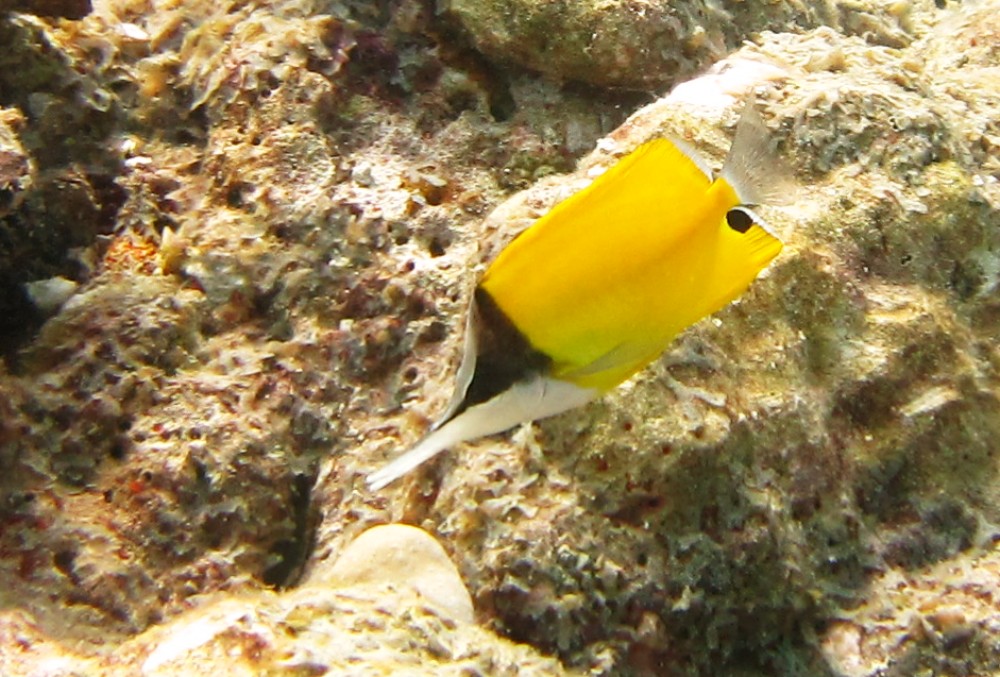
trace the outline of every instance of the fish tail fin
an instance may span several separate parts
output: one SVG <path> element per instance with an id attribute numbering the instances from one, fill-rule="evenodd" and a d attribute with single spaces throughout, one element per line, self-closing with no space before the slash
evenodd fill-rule
<path id="1" fill-rule="evenodd" d="M 519 389 L 514 388 L 493 399 L 466 409 L 449 420 L 445 419 L 414 447 L 367 477 L 366 481 L 370 490 L 378 490 L 406 474 L 444 450 L 461 442 L 500 432 L 532 418 L 529 408 L 521 398 L 515 397 Z"/>
<path id="2" fill-rule="evenodd" d="M 772 137 L 758 111 L 748 102 L 745 106 L 736 127 L 735 136 L 720 174 L 733 188 L 743 205 L 770 205 L 787 204 L 794 199 L 795 182 L 787 168 L 775 158 L 769 147 Z"/>
<path id="3" fill-rule="evenodd" d="M 366 481 L 369 489 L 375 491 L 380 489 L 413 470 L 447 448 L 465 439 L 471 439 L 476 433 L 466 434 L 461 429 L 461 415 L 443 426 L 433 431 L 413 448 L 367 476 Z"/>
<path id="4" fill-rule="evenodd" d="M 537 375 L 527 380 L 520 381 L 491 399 L 468 408 L 430 433 L 414 447 L 367 477 L 366 481 L 370 490 L 378 490 L 414 469 L 447 448 L 464 441 L 501 432 L 521 423 L 554 415 L 586 403 L 598 394 L 594 389 L 580 387 L 568 382 Z"/>

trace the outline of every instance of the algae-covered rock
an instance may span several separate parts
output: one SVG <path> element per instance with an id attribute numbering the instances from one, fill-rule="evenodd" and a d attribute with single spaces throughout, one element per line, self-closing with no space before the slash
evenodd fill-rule
<path id="1" fill-rule="evenodd" d="M 46 22 L 34 16 L 0 11 L 0 144 L 0 349 L 6 356 L 15 350 L 26 336 L 37 330 L 45 316 L 32 302 L 23 286 L 28 283 L 60 276 L 79 283 L 85 276 L 87 262 L 78 258 L 82 248 L 109 232 L 122 196 L 114 179 L 120 170 L 118 149 L 109 137 L 118 110 L 116 99 L 103 86 L 107 63 L 91 69 L 104 40 L 93 43 L 94 53 L 79 59 L 89 49 L 78 44 L 65 50 Z M 53 11 L 71 3 L 50 3 Z M 76 24 L 66 22 L 67 31 L 74 32 Z"/>
<path id="2" fill-rule="evenodd" d="M 115 658 L 104 661 L 106 671 L 132 667 L 151 677 L 183 676 L 212 670 L 234 675 L 369 674 L 459 675 L 472 674 L 513 675 L 528 673 L 556 676 L 570 674 L 553 659 L 499 637 L 473 625 L 457 624 L 431 607 L 414 607 L 392 614 L 376 598 L 349 588 L 336 590 L 308 587 L 280 595 L 266 593 L 207 602 L 196 611 L 126 643 Z"/>
<path id="3" fill-rule="evenodd" d="M 556 661 L 500 638 L 471 624 L 471 606 L 465 589 L 439 543 L 417 528 L 400 525 L 383 525 L 369 530 L 347 547 L 330 572 L 295 589 L 278 595 L 262 592 L 209 601 L 196 611 L 127 642 L 115 657 L 107 660 L 108 667 L 140 664 L 142 674 L 153 676 L 181 675 L 217 670 L 230 674 L 418 674 L 480 674 L 517 675 L 526 670 L 534 674 L 558 675 L 567 674 Z M 412 568 L 404 567 L 407 558 Z"/>
<path id="4" fill-rule="evenodd" d="M 34 169 L 31 157 L 25 150 L 19 136 L 19 130 L 23 128 L 26 122 L 23 114 L 16 109 L 1 109 L 0 114 L 0 217 L 5 216 L 19 207 L 23 200 L 25 191 L 29 190 L 34 180 Z"/>
<path id="5" fill-rule="evenodd" d="M 556 78 L 606 86 L 642 89 L 659 89 L 692 76 L 741 46 L 744 41 L 760 31 L 795 32 L 824 25 L 834 27 L 848 35 L 858 35 L 873 44 L 901 47 L 911 42 L 915 32 L 911 2 L 886 7 L 872 3 L 844 2 L 816 3 L 739 1 L 729 2 L 692 2 L 600 0 L 560 0 L 541 2 L 534 0 L 440 0 L 438 9 L 454 19 L 469 35 L 475 48 L 498 62 L 527 67 Z"/>
<path id="6" fill-rule="evenodd" d="M 935 44 L 936 31 L 904 52 L 821 29 L 798 36 L 777 35 L 736 55 L 691 96 L 688 88 L 638 111 L 582 162 L 577 178 L 540 183 L 485 221 L 503 240 L 587 180 L 586 175 L 649 138 L 667 133 L 693 142 L 720 161 L 726 144 L 716 130 L 736 120 L 736 93 L 754 85 L 777 149 L 793 169 L 801 186 L 788 206 L 761 210 L 789 246 L 740 302 L 687 332 L 662 362 L 582 412 L 539 423 L 540 436 L 514 436 L 514 446 L 491 439 L 474 443 L 431 475 L 431 488 L 411 488 L 393 514 L 412 516 L 479 554 L 465 565 L 478 606 L 494 608 L 498 625 L 522 641 L 533 641 L 580 667 L 650 674 L 835 674 L 837 664 L 818 648 L 828 622 L 869 599 L 868 581 L 882 572 L 914 572 L 991 546 L 1000 507 L 992 442 L 1000 432 L 995 329 L 995 260 L 1000 249 L 997 182 L 980 151 L 993 122 L 967 114 L 952 91 L 929 87 L 923 71 L 913 68 Z M 977 643 L 961 658 L 985 673 L 995 670 L 996 655 Z M 821 45 L 841 56 L 823 65 L 814 61 Z M 955 21 L 991 30 L 974 15 Z M 743 86 L 720 75 L 743 72 Z M 771 65 L 742 69 L 739 59 Z M 433 508 L 421 507 L 426 495 L 435 496 Z M 904 659 L 903 647 L 886 661 Z M 885 612 L 908 618 L 909 609 Z"/>
<path id="7" fill-rule="evenodd" d="M 78 19 L 87 15 L 92 9 L 90 0 L 3 0 L 0 4 L 0 12 L 21 12 L 50 17 L 62 17 L 70 19 Z"/>
<path id="8" fill-rule="evenodd" d="M 1000 580 L 996 549 L 983 552 L 957 555 L 914 574 L 902 575 L 897 571 L 888 571 L 873 578 L 870 599 L 830 624 L 823 637 L 823 651 L 835 671 L 846 676 L 879 674 L 894 675 L 931 674 L 995 674 L 1000 665 L 996 642 L 1000 628 L 996 607 L 995 591 Z"/>
<path id="9" fill-rule="evenodd" d="M 0 13 L 0 212 L 0 281 L 20 296 L 7 313 L 0 378 L 0 669 L 3 674 L 381 673 L 681 675 L 990 674 L 1000 669 L 992 611 L 999 502 L 995 441 L 1000 435 L 1000 219 L 997 4 L 726 5 L 682 8 L 653 3 L 536 3 L 513 15 L 514 3 L 324 2 L 301 0 L 233 5 L 106 0 L 79 22 Z M 418 440 L 449 398 L 471 286 L 485 262 L 524 227 L 642 142 L 663 135 L 681 138 L 719 166 L 745 101 L 758 110 L 797 187 L 782 204 L 759 207 L 787 248 L 740 301 L 684 333 L 662 359 L 602 400 L 554 419 L 460 446 L 380 493 L 367 491 L 364 476 Z M 646 88 L 703 68 L 705 74 L 654 100 L 557 82 L 564 79 Z M 76 287 L 45 319 L 27 296 L 61 276 Z"/>
<path id="10" fill-rule="evenodd" d="M 193 611 L 135 636 L 101 657 L 87 656 L 57 646 L 20 614 L 3 611 L 0 662 L 5 674 L 28 674 L 44 665 L 47 674 L 138 674 L 154 677 L 178 676 L 216 672 L 232 675 L 406 674 L 467 675 L 570 674 L 557 661 L 471 624 L 468 595 L 434 538 L 413 527 L 390 525 L 372 528 L 349 547 L 334 567 L 334 576 L 280 594 L 263 590 L 205 597 Z M 397 567 L 379 572 L 379 564 L 396 556 L 402 546 L 412 558 L 413 571 Z M 31 651 L 9 651 L 18 643 Z M 360 561 L 360 550 L 374 558 Z M 452 604 L 464 594 L 464 603 Z"/>

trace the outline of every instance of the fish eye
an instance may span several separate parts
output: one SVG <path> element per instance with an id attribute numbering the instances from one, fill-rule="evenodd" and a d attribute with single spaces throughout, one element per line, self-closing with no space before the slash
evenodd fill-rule
<path id="1" fill-rule="evenodd" d="M 726 221 L 728 226 L 733 230 L 741 234 L 747 232 L 754 222 L 752 216 L 744 210 L 739 208 L 735 208 L 729 210 L 726 214 Z"/>

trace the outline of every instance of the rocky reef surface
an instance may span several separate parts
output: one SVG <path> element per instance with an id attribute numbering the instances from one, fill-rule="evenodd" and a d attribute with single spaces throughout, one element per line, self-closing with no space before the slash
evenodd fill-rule
<path id="1" fill-rule="evenodd" d="M 225 674 L 986 675 L 1000 666 L 1000 3 L 740 3 L 292 0 L 203 3 L 186 0 L 95 0 L 82 18 L 59 18 L 21 3 L 0 3 L 0 652 L 1 674 Z M 363 476 L 413 443 L 448 400 L 470 288 L 484 263 L 517 232 L 636 145 L 664 133 L 685 140 L 719 165 L 746 99 L 759 110 L 797 188 L 761 213 L 783 236 L 787 249 L 739 302 L 686 331 L 662 359 L 600 402 L 511 433 L 465 444 L 378 494 L 366 490 Z"/>

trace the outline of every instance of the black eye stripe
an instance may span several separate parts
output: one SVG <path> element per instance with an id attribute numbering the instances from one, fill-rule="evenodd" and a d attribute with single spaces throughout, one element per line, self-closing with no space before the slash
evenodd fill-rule
<path id="1" fill-rule="evenodd" d="M 726 214 L 726 221 L 728 226 L 733 230 L 742 234 L 747 232 L 753 224 L 753 218 L 745 210 L 738 208 L 730 209 Z"/>

